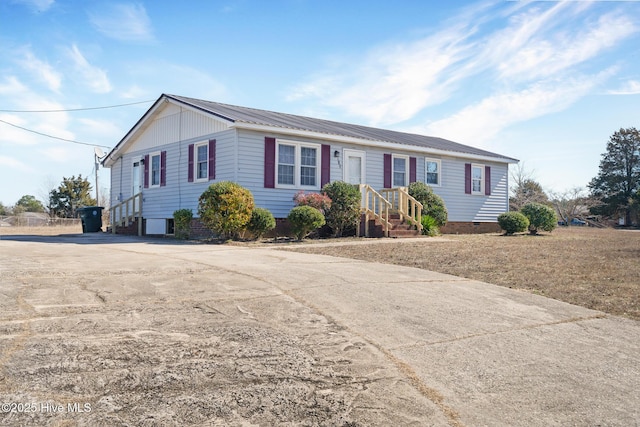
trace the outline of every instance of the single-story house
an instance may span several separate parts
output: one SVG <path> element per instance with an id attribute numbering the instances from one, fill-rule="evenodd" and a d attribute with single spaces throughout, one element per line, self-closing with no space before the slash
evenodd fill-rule
<path id="1" fill-rule="evenodd" d="M 171 234 L 173 211 L 184 208 L 191 209 L 197 218 L 198 198 L 211 183 L 223 180 L 236 182 L 252 191 L 257 206 L 269 209 L 276 218 L 286 218 L 294 204 L 293 197 L 299 191 L 319 191 L 325 183 L 341 180 L 356 184 L 365 184 L 376 190 L 405 187 L 412 181 L 427 182 L 443 199 L 449 212 L 449 221 L 442 232 L 484 232 L 497 230 L 497 216 L 508 210 L 508 166 L 517 159 L 439 138 L 231 105 L 173 95 L 163 94 L 103 160 L 103 165 L 111 169 L 111 204 L 113 221 L 121 225 L 120 231 L 125 231 L 124 216 L 133 221 L 144 234 Z"/>

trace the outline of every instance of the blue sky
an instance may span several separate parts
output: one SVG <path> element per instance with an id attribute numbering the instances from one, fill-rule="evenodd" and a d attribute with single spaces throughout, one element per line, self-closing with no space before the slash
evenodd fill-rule
<path id="1" fill-rule="evenodd" d="M 559 192 L 586 184 L 595 176 L 609 136 L 622 127 L 640 127 L 640 1 L 482 2 L 283 0 L 172 1 L 0 0 L 0 202 L 11 206 L 25 193 L 42 199 L 68 175 L 94 176 L 93 147 L 66 142 L 25 131 L 17 126 L 60 138 L 99 145 L 105 151 L 117 143 L 151 105 L 163 92 L 220 102 L 437 136 L 518 158 L 544 188 Z M 70 110 L 134 103 L 116 108 L 42 113 L 18 111 Z M 99 170 L 100 187 L 108 190 L 109 170 Z"/>

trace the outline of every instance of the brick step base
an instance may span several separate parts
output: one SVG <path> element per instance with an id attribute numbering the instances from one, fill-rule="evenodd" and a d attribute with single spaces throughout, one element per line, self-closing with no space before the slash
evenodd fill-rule
<path id="1" fill-rule="evenodd" d="M 421 235 L 419 230 L 415 229 L 415 227 L 405 222 L 397 215 L 389 215 L 389 221 L 391 225 L 389 232 L 389 237 L 395 238 L 412 237 L 418 237 Z M 369 226 L 369 233 L 370 237 L 384 237 L 384 230 L 382 224 L 375 220 L 370 220 L 368 224 L 362 226 Z M 364 236 L 364 229 L 361 230 Z"/>

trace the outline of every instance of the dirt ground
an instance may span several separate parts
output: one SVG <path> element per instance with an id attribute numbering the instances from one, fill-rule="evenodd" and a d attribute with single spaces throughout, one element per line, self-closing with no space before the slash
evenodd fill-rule
<path id="1" fill-rule="evenodd" d="M 188 260 L 192 245 L 168 246 L 182 256 L 159 256 L 138 251 L 135 244 L 111 245 L 66 243 L 63 237 L 53 244 L 6 242 L 0 239 L 0 426 L 104 426 L 213 425 L 228 426 L 277 425 L 340 426 L 373 425 L 447 425 L 446 417 L 430 401 L 418 392 L 380 351 L 317 312 L 257 279 L 247 287 L 246 280 L 234 273 Z"/>
<path id="2" fill-rule="evenodd" d="M 640 424 L 640 326 L 637 322 L 517 290 L 416 268 L 279 250 L 284 245 L 254 244 L 223 245 L 110 235 L 66 233 L 56 236 L 10 235 L 0 232 L 0 426 L 398 426 L 594 426 L 627 426 Z M 385 240 L 359 242 L 373 252 L 384 250 Z M 397 248 L 414 243 L 396 243 Z"/>
<path id="3" fill-rule="evenodd" d="M 338 256 L 421 268 L 531 292 L 585 307 L 640 321 L 640 230 L 601 229 L 586 227 L 561 227 L 550 233 L 543 233 L 538 236 L 524 235 L 505 236 L 497 233 L 472 235 L 445 235 L 441 237 L 414 241 L 400 245 L 380 239 L 375 251 L 361 245 L 326 246 L 321 244 L 300 245 L 295 249 L 304 252 Z"/>

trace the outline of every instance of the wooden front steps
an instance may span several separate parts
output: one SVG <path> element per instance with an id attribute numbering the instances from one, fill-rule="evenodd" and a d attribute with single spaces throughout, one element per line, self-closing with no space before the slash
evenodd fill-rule
<path id="1" fill-rule="evenodd" d="M 389 214 L 389 221 L 391 225 L 389 231 L 389 237 L 394 238 L 418 237 L 421 235 L 420 231 L 416 229 L 416 227 L 404 221 L 399 214 Z M 384 237 L 384 229 L 382 224 L 378 220 L 371 219 L 368 224 L 369 228 L 369 237 Z M 362 235 L 364 235 L 363 231 Z"/>

